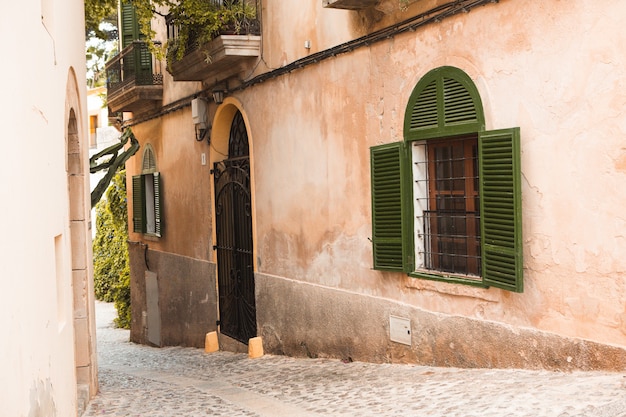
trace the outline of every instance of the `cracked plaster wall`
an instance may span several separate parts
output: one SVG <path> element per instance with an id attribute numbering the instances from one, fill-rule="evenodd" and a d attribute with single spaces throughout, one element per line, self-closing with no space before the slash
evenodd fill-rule
<path id="1" fill-rule="evenodd" d="M 626 80 L 626 36 L 621 28 L 626 5 L 613 0 L 606 5 L 581 1 L 561 2 L 556 0 L 535 3 L 506 1 L 484 7 L 311 66 L 242 94 L 254 130 L 258 272 L 388 298 L 432 311 L 481 319 L 610 344 L 626 346 L 626 219 L 623 208 L 626 204 Z M 520 126 L 522 135 L 523 213 L 525 292 L 521 294 L 413 279 L 400 274 L 371 271 L 370 222 L 369 146 L 401 140 L 405 106 L 413 87 L 425 72 L 442 65 L 457 66 L 471 75 L 483 99 L 488 130 Z M 269 93 L 278 98 L 271 107 L 262 105 Z"/>
<path id="2" fill-rule="evenodd" d="M 626 32 L 622 31 L 626 4 L 619 0 L 592 2 L 582 0 L 527 2 L 503 0 L 329 59 L 232 94 L 230 103 L 239 102 L 248 123 L 252 162 L 255 270 L 262 281 L 266 277 L 369 297 L 445 317 L 462 317 L 487 329 L 495 323 L 511 335 L 527 332 L 585 339 L 602 344 L 626 347 L 626 196 L 626 53 Z M 473 79 L 482 98 L 488 130 L 520 126 L 522 138 L 522 175 L 525 290 L 523 294 L 415 279 L 396 273 L 372 271 L 369 147 L 402 140 L 405 106 L 416 83 L 428 70 L 445 65 L 459 67 Z M 195 143 L 188 109 L 136 126 L 136 137 L 153 144 L 164 183 L 164 238 L 145 241 L 151 249 L 213 262 L 210 166 L 200 166 L 199 155 L 204 152 L 217 161 L 218 144 Z M 399 2 L 384 0 L 373 10 L 358 12 L 322 8 L 320 0 L 295 9 L 289 2 L 269 2 L 263 6 L 263 56 L 248 77 L 358 37 L 443 3 L 439 0 Z M 270 328 L 284 344 L 289 336 L 277 316 L 294 316 L 308 297 L 289 300 L 285 291 L 259 301 L 259 329 Z M 323 326 L 303 322 L 289 325 L 306 329 L 314 347 L 326 336 Z M 167 97 L 184 96 L 190 85 L 171 84 L 166 74 Z M 323 316 L 339 327 L 350 323 L 339 316 Z M 320 309 L 332 299 L 319 296 Z M 134 161 L 129 161 L 129 172 L 137 172 Z M 303 47 L 306 40 L 312 41 L 310 51 Z M 130 233 L 132 241 L 142 240 L 141 236 Z"/>

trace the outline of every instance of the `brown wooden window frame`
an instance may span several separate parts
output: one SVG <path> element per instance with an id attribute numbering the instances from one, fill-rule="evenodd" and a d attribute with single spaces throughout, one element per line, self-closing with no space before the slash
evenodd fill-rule
<path id="1" fill-rule="evenodd" d="M 421 171 L 427 174 L 425 178 L 414 178 L 416 182 L 422 181 L 426 182 L 427 195 L 423 196 L 426 208 L 416 221 L 423 222 L 423 234 L 422 243 L 417 246 L 423 253 L 417 256 L 425 262 L 420 267 L 430 272 L 456 275 L 470 279 L 479 278 L 481 274 L 480 243 L 480 230 L 478 164 L 478 147 L 477 134 L 464 137 L 429 141 L 423 145 L 427 148 L 425 161 L 414 163 L 423 163 L 427 166 Z"/>

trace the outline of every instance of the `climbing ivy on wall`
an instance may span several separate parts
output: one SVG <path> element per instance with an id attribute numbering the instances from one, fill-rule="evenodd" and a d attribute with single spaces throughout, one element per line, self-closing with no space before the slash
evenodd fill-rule
<path id="1" fill-rule="evenodd" d="M 93 245 L 94 271 L 94 283 L 96 299 L 108 302 L 114 302 L 118 313 L 115 323 L 120 328 L 130 328 L 130 271 L 127 241 L 128 237 L 126 193 L 126 178 L 125 171 L 121 170 L 113 178 L 111 184 L 106 192 L 106 199 L 103 199 L 96 204 L 96 233 Z"/>

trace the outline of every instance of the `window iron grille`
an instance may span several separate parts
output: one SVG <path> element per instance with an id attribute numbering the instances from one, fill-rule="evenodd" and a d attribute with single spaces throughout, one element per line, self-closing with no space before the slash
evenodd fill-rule
<path id="1" fill-rule="evenodd" d="M 459 275 L 472 279 L 481 277 L 480 206 L 479 197 L 477 143 L 476 138 L 465 138 L 417 144 L 422 150 L 414 154 L 414 178 L 417 249 L 418 269 Z"/>

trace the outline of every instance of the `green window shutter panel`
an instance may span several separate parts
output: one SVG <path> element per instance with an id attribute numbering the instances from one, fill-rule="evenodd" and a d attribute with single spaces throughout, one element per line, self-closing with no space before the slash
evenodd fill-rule
<path id="1" fill-rule="evenodd" d="M 136 58 L 139 65 L 138 75 L 143 84 L 147 84 L 146 83 L 150 84 L 153 82 L 152 77 L 152 54 L 147 47 L 136 48 L 138 56 Z"/>
<path id="2" fill-rule="evenodd" d="M 405 187 L 403 183 L 403 144 L 399 142 L 391 144 L 372 147 L 370 152 L 371 160 L 371 177 L 373 240 L 374 269 L 389 271 L 408 271 L 408 246 L 404 241 L 406 228 L 404 224 L 405 216 Z"/>
<path id="3" fill-rule="evenodd" d="M 140 38 L 139 24 L 137 19 L 135 10 L 131 2 L 126 2 L 122 1 L 121 4 L 121 31 L 120 35 L 122 40 L 122 49 L 129 45 L 135 40 Z"/>
<path id="4" fill-rule="evenodd" d="M 482 271 L 484 284 L 516 292 L 523 292 L 522 228 L 521 205 L 520 133 L 518 128 L 483 132 L 479 134 L 479 164 L 482 254 Z"/>
<path id="5" fill-rule="evenodd" d="M 146 173 L 147 172 L 154 172 L 156 168 L 156 161 L 152 147 L 147 144 L 143 155 L 142 168 L 142 172 Z"/>
<path id="6" fill-rule="evenodd" d="M 156 236 L 161 237 L 162 228 L 161 213 L 161 205 L 162 201 L 161 194 L 161 178 L 159 172 L 155 172 L 153 175 L 154 187 L 155 209 L 155 232 Z"/>
<path id="7" fill-rule="evenodd" d="M 452 67 L 439 67 L 426 74 L 418 83 L 410 96 L 405 114 L 404 129 L 404 141 L 438 138 L 446 136 L 474 133 L 484 129 L 484 115 L 479 93 L 470 77 L 460 69 Z"/>
<path id="8" fill-rule="evenodd" d="M 461 82 L 453 78 L 448 78 L 444 77 L 443 82 L 444 122 L 446 126 L 465 123 L 476 123 L 478 120 L 476 106 L 473 99 L 468 90 Z"/>
<path id="9" fill-rule="evenodd" d="M 434 128 L 438 127 L 438 113 L 437 98 L 437 80 L 435 79 L 430 82 L 420 93 L 411 112 L 410 129 L 414 130 Z"/>
<path id="10" fill-rule="evenodd" d="M 145 203 L 144 204 L 145 194 L 143 177 L 142 175 L 132 176 L 132 190 L 133 212 L 133 231 L 139 233 L 144 233 L 145 231 L 144 209 Z"/>

